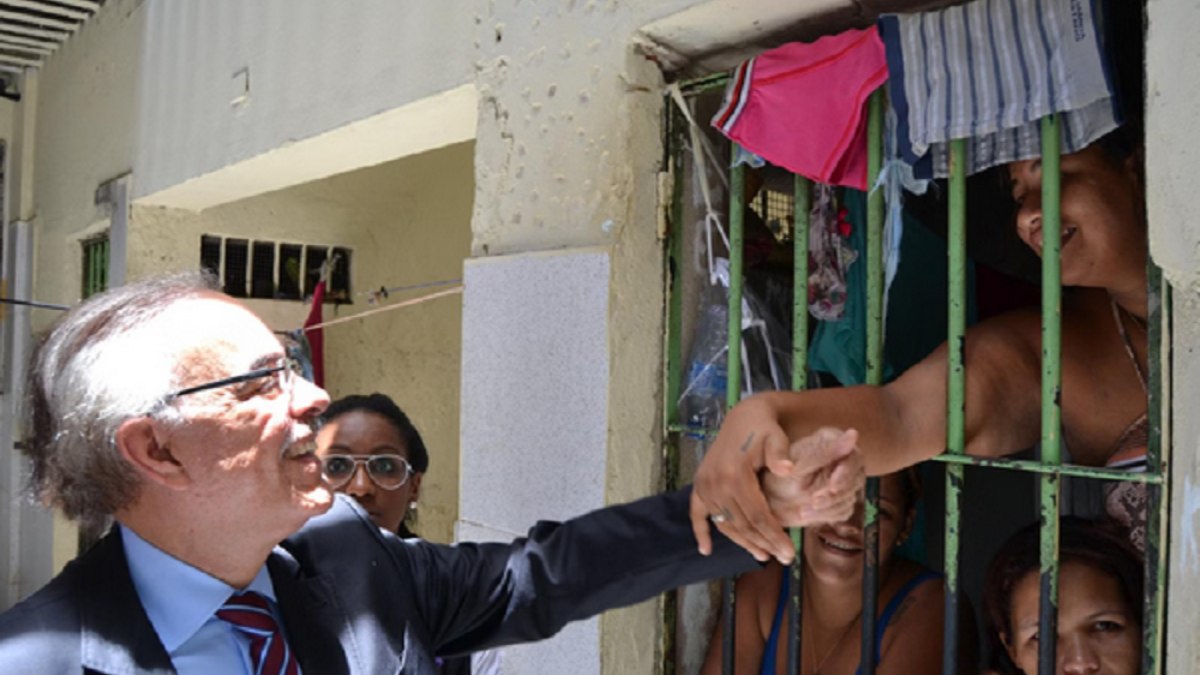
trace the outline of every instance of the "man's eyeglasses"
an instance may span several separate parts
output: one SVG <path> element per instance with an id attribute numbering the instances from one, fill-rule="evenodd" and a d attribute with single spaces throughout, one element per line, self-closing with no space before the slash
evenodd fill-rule
<path id="1" fill-rule="evenodd" d="M 264 393 L 268 390 L 276 390 L 290 393 L 297 377 L 303 377 L 304 371 L 302 361 L 290 355 L 280 358 L 276 365 L 252 370 L 241 374 L 184 388 L 170 393 L 163 397 L 162 403 L 168 403 L 177 398 L 209 390 L 270 378 L 271 380 L 264 383 L 256 389 L 255 393 Z"/>
<path id="2" fill-rule="evenodd" d="M 325 455 L 322 460 L 323 473 L 333 489 L 338 489 L 349 483 L 355 474 L 360 464 L 365 465 L 367 474 L 374 484 L 383 490 L 396 490 L 406 483 L 413 470 L 412 466 L 400 455 L 392 454 L 383 454 L 366 456 L 344 455 Z"/>

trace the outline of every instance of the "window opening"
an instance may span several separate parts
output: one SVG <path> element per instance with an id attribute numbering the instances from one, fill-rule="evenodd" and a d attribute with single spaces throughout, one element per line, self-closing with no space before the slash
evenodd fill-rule
<path id="1" fill-rule="evenodd" d="M 85 299 L 107 289 L 108 266 L 109 260 L 109 243 L 108 234 L 92 238 L 82 241 L 82 253 L 83 257 L 81 298 Z"/>
<path id="2" fill-rule="evenodd" d="M 1146 474 L 1130 474 L 1119 470 L 1064 464 L 1058 448 L 1061 413 L 1057 393 L 1061 388 L 1061 294 L 1058 213 L 1058 118 L 1052 116 L 1042 119 L 1043 193 L 1047 234 L 1041 272 L 1044 358 L 1041 456 L 1037 459 L 984 459 L 965 455 L 965 365 L 961 350 L 951 350 L 948 359 L 947 452 L 933 459 L 945 468 L 945 518 L 942 538 L 946 579 L 946 612 L 943 660 L 944 672 L 954 672 L 958 661 L 959 591 L 962 587 L 960 547 L 966 533 L 961 530 L 963 505 L 970 503 L 971 487 L 967 482 L 966 466 L 1020 472 L 1034 478 L 1038 487 L 1041 530 L 1041 616 L 1043 634 L 1054 634 L 1057 581 L 1061 476 L 1077 477 L 1108 484 L 1118 481 L 1147 484 L 1149 497 L 1143 631 L 1143 673 L 1158 673 L 1161 669 L 1165 550 L 1160 538 L 1167 532 L 1164 492 L 1167 468 L 1156 423 L 1149 445 Z M 766 190 L 743 206 L 744 168 L 728 169 L 729 203 L 728 384 L 726 391 L 728 404 L 737 402 L 742 364 L 742 252 L 745 246 L 745 214 L 751 211 L 766 223 L 774 236 L 785 241 L 794 224 L 794 296 L 792 382 L 800 389 L 809 377 L 804 364 L 808 345 L 806 306 L 808 273 L 807 226 L 809 186 L 797 175 L 789 209 L 787 200 L 771 201 L 778 190 Z M 687 376 L 684 291 L 688 267 L 697 259 L 685 253 L 688 243 L 698 241 L 692 218 L 686 216 L 683 196 L 696 177 L 689 178 L 690 154 L 686 123 L 674 108 L 668 116 L 667 147 L 674 180 L 674 202 L 669 213 L 670 233 L 666 255 L 668 293 L 667 378 L 664 423 L 668 432 L 667 475 L 677 481 L 687 454 L 679 446 L 689 437 L 706 438 L 716 429 L 698 430 L 684 426 L 680 402 Z M 967 193 L 964 164 L 965 144 L 960 141 L 950 144 L 947 228 L 950 284 L 946 307 L 949 344 L 961 344 L 967 321 Z M 881 193 L 868 204 L 868 362 L 872 374 L 868 381 L 880 382 L 882 363 L 882 274 L 880 237 L 883 205 Z M 1169 308 L 1170 290 L 1150 262 L 1150 419 L 1159 420 L 1162 358 L 1158 351 Z M 789 668 L 798 664 L 799 593 L 795 593 L 788 609 L 795 631 L 788 648 Z M 733 612 L 725 612 L 724 671 L 733 672 Z M 872 555 L 867 557 L 863 616 L 874 616 L 867 604 L 875 601 Z M 692 98 L 722 87 L 723 79 L 715 76 L 684 87 Z M 1044 640 L 1040 648 L 1041 672 L 1054 672 L 1055 641 Z M 880 105 L 872 104 L 870 139 L 881 138 Z M 864 647 L 861 664 L 863 673 L 874 672 L 873 651 Z M 871 145 L 871 184 L 879 168 L 875 139 Z M 863 626 L 862 645 L 872 645 L 873 620 Z M 799 562 L 801 552 L 800 532 L 792 533 Z M 725 603 L 732 602 L 732 582 L 725 582 Z M 867 533 L 877 508 L 868 506 Z M 676 620 L 673 607 L 667 614 L 668 621 Z M 799 567 L 792 572 L 794 582 L 799 582 Z"/>
<path id="3" fill-rule="evenodd" d="M 306 296 L 311 296 L 315 291 L 320 278 L 320 268 L 328 256 L 329 251 L 328 247 L 316 246 L 305 246 L 305 281 L 304 292 Z"/>
<path id="4" fill-rule="evenodd" d="M 335 247 L 332 254 L 337 258 L 331 274 L 330 284 L 327 297 L 331 300 L 338 303 L 349 303 L 351 298 L 351 283 L 350 279 L 351 251 L 344 247 Z"/>
<path id="5" fill-rule="evenodd" d="M 201 236 L 200 263 L 201 269 L 210 273 L 219 279 L 221 276 L 221 255 L 222 249 L 220 237 L 206 235 Z"/>
<path id="6" fill-rule="evenodd" d="M 302 246 L 297 244 L 281 244 L 280 249 L 278 279 L 279 279 L 278 296 L 281 299 L 301 300 L 303 296 L 301 292 Z"/>
<path id="7" fill-rule="evenodd" d="M 230 238 L 224 240 L 224 263 L 223 292 L 232 297 L 243 298 L 247 297 L 248 266 L 249 260 L 248 250 L 249 244 L 248 240 Z"/>
<path id="8" fill-rule="evenodd" d="M 312 295 L 319 277 L 321 265 L 331 253 L 338 256 L 331 272 L 325 299 L 325 303 L 352 304 L 351 283 L 351 265 L 353 250 L 347 247 L 268 241 L 206 234 L 200 237 L 200 268 L 216 275 L 221 280 L 223 291 L 234 297 L 301 301 Z"/>
<path id="9" fill-rule="evenodd" d="M 252 246 L 251 297 L 271 299 L 275 299 L 275 243 L 269 242 L 255 241 Z"/>

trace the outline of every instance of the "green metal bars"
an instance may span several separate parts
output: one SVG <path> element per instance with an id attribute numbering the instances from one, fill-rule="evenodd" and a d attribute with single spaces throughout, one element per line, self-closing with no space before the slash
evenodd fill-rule
<path id="1" fill-rule="evenodd" d="M 793 193 L 793 296 L 792 389 L 798 391 L 807 389 L 808 315 L 808 284 L 809 270 L 808 259 L 809 243 L 810 181 L 799 175 L 795 175 Z M 795 551 L 795 558 L 789 570 L 791 583 L 789 588 L 788 615 L 791 628 L 787 643 L 787 673 L 800 673 L 802 621 L 803 577 L 803 531 L 799 528 L 792 528 L 790 532 Z"/>
<path id="2" fill-rule="evenodd" d="M 1042 119 L 1042 203 L 1042 316 L 1041 461 L 1044 466 L 1061 465 L 1061 403 L 1062 381 L 1061 358 L 1061 257 L 1060 170 L 1060 131 L 1057 116 L 1051 115 Z M 1040 476 L 1040 587 L 1039 636 L 1057 636 L 1059 517 L 1060 476 L 1055 473 L 1047 473 Z M 1055 673 L 1057 639 L 1041 639 L 1038 648 L 1039 673 Z"/>
<path id="3" fill-rule="evenodd" d="M 727 405 L 730 409 L 739 402 L 741 390 L 741 344 L 742 319 L 745 177 L 745 167 L 738 164 L 730 172 L 729 265 L 727 378 L 726 394 Z M 727 673 L 734 673 L 736 634 L 735 636 L 736 587 L 735 578 L 726 578 L 723 582 L 724 639 L 723 646 L 723 670 Z"/>
<path id="4" fill-rule="evenodd" d="M 87 240 L 82 243 L 83 254 L 81 298 L 85 299 L 96 293 L 102 292 L 107 289 L 107 282 L 109 258 L 109 238 L 105 235 Z"/>
<path id="5" fill-rule="evenodd" d="M 1147 484 L 1147 520 L 1143 612 L 1143 645 L 1149 647 L 1143 649 L 1142 673 L 1149 675 L 1158 675 L 1163 672 L 1162 651 L 1166 585 L 1165 578 L 1167 548 L 1162 538 L 1167 529 L 1168 520 L 1167 501 L 1165 496 L 1169 463 L 1163 422 L 1164 372 L 1170 371 L 1169 348 L 1164 359 L 1164 337 L 1171 334 L 1171 289 L 1162 277 L 1161 271 L 1152 261 L 1147 260 L 1148 309 L 1148 348 L 1149 382 L 1148 418 L 1151 425 L 1147 450 L 1147 473 L 1159 479 Z"/>
<path id="6" fill-rule="evenodd" d="M 966 342 L 967 292 L 965 142 L 951 142 L 948 227 L 949 290 L 947 308 L 946 452 L 934 459 L 946 465 L 945 543 L 945 616 L 943 673 L 958 672 L 960 656 L 958 652 L 961 585 L 962 516 L 965 500 L 965 466 L 1018 471 L 1037 477 L 1039 497 L 1039 589 L 1039 633 L 1044 636 L 1056 636 L 1059 557 L 1060 490 L 1063 476 L 1093 481 L 1139 483 L 1146 487 L 1148 498 L 1142 673 L 1160 675 L 1162 668 L 1166 546 L 1169 454 L 1162 440 L 1169 407 L 1163 373 L 1170 355 L 1163 347 L 1170 334 L 1170 290 L 1152 263 L 1148 263 L 1149 307 L 1149 414 L 1151 429 L 1145 474 L 1062 463 L 1062 330 L 1060 136 L 1059 120 L 1052 116 L 1042 120 L 1042 306 L 1041 441 L 1038 461 L 967 456 L 967 375 Z M 742 261 L 745 169 L 730 169 L 730 266 L 727 403 L 734 406 L 741 392 L 742 352 Z M 794 178 L 793 363 L 793 388 L 799 390 L 806 386 L 808 337 L 808 220 L 810 183 L 798 175 Z M 867 220 L 867 384 L 881 385 L 883 370 L 882 192 L 869 194 Z M 877 485 L 868 495 L 865 541 L 861 673 L 873 673 L 878 592 Z M 797 558 L 790 574 L 788 672 L 798 672 L 801 661 L 802 531 L 791 532 Z M 883 98 L 879 91 L 872 96 L 869 112 L 869 181 L 873 186 L 880 172 Z M 725 584 L 724 672 L 734 672 L 735 602 L 733 581 Z M 1038 649 L 1039 672 L 1055 673 L 1057 640 L 1042 639 Z M 667 430 L 681 430 L 675 406 L 680 383 L 668 381 Z M 680 231 L 674 228 L 668 249 L 673 275 L 681 262 Z M 669 330 L 680 330 L 680 310 L 674 294 L 669 305 Z M 710 91 L 722 83 L 711 77 L 689 92 Z M 668 359 L 682 359 L 676 336 L 671 337 Z M 669 378 L 678 379 L 683 375 L 677 363 L 668 365 Z M 680 200 L 683 179 L 676 175 L 675 199 Z M 682 215 L 678 200 L 671 220 L 678 223 Z"/>
<path id="7" fill-rule="evenodd" d="M 957 140 L 951 143 L 950 158 L 948 248 L 948 308 L 947 455 L 962 457 L 965 451 L 965 394 L 966 262 L 966 228 L 965 141 Z M 960 588 L 959 561 L 962 494 L 964 486 L 964 466 L 950 463 L 946 468 L 944 554 L 945 588 L 943 656 L 943 673 L 957 673 L 958 645 L 959 592 Z"/>
<path id="8" fill-rule="evenodd" d="M 880 87 L 869 97 L 867 143 L 868 169 L 866 277 L 866 367 L 865 380 L 867 385 L 881 385 L 883 381 L 884 304 L 883 237 L 884 206 L 882 190 L 874 188 L 882 169 L 884 92 Z M 862 588 L 862 620 L 860 663 L 860 671 L 865 675 L 873 675 L 876 665 L 876 624 L 879 583 L 879 478 L 869 478 L 866 487 L 863 536 L 864 540 L 864 570 Z"/>

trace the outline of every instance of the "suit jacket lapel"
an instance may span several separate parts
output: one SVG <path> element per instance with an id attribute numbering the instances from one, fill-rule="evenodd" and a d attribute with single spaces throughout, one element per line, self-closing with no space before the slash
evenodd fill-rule
<path id="1" fill-rule="evenodd" d="M 277 547 L 268 560 L 268 568 L 286 630 L 289 644 L 296 655 L 302 672 L 341 675 L 398 672 L 400 667 L 399 657 L 389 651 L 383 655 L 383 661 L 372 647 L 381 641 L 356 633 L 338 599 L 333 579 L 327 575 L 305 577 L 297 561 L 284 549 Z"/>
<path id="2" fill-rule="evenodd" d="M 79 563 L 82 567 L 80 596 L 81 662 L 84 667 L 103 673 L 174 673 L 172 663 L 143 609 L 129 573 L 119 533 L 114 527 Z"/>

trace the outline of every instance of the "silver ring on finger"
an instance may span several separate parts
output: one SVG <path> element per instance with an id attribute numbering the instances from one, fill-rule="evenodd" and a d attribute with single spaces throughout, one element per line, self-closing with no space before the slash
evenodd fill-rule
<path id="1" fill-rule="evenodd" d="M 727 509 L 723 509 L 721 512 L 709 515 L 709 519 L 715 524 L 719 524 L 727 522 L 732 519 Z"/>

